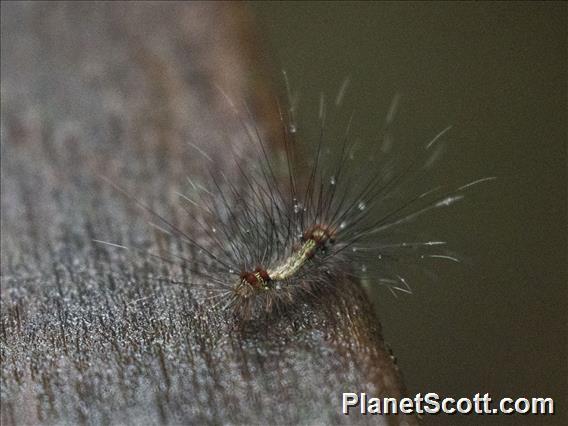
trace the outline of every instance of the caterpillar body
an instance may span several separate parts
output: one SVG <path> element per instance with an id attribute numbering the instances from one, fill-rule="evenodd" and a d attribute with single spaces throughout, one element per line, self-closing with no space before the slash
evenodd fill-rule
<path id="1" fill-rule="evenodd" d="M 312 155 L 305 155 L 297 143 L 298 129 L 293 108 L 280 114 L 284 149 L 274 154 L 255 126 L 241 118 L 251 145 L 246 155 L 234 152 L 237 173 L 229 177 L 222 171 L 214 171 L 215 160 L 201 147 L 191 144 L 208 163 L 210 185 L 201 184 L 196 177 L 188 178 L 188 189 L 178 194 L 185 210 L 192 219 L 192 229 L 182 229 L 138 200 L 135 201 L 158 220 L 157 229 L 193 249 L 194 256 L 190 259 L 173 252 L 150 254 L 167 261 L 175 261 L 192 274 L 193 287 L 212 295 L 202 300 L 212 301 L 235 313 L 238 318 L 246 320 L 292 306 L 302 297 L 309 297 L 323 289 L 331 290 L 338 276 L 352 277 L 385 286 L 393 292 L 412 292 L 404 277 L 404 260 L 420 261 L 427 258 L 460 261 L 455 255 L 445 249 L 445 242 L 431 239 L 412 239 L 400 232 L 401 228 L 428 212 L 449 206 L 462 199 L 464 190 L 474 185 L 494 178 L 479 179 L 453 189 L 437 187 L 419 191 L 412 184 L 429 182 L 425 177 L 439 155 L 439 141 L 450 128 L 445 129 L 408 157 L 392 151 L 393 136 L 386 130 L 378 145 L 379 158 L 357 152 L 358 142 L 350 136 L 352 115 L 340 136 L 326 134 L 326 106 L 323 99 L 320 103 L 320 134 Z M 390 127 L 398 101 L 396 97 L 387 115 L 386 124 Z M 344 83 L 334 103 L 339 107 L 346 88 Z M 232 101 L 226 97 L 235 114 L 239 114 Z M 128 248 L 119 244 L 105 243 L 117 247 Z M 259 156 L 252 161 L 252 152 Z"/>

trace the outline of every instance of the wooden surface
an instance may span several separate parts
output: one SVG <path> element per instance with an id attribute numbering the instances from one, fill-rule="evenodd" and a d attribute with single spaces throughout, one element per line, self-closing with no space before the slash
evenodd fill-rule
<path id="1" fill-rule="evenodd" d="M 101 181 L 100 176 L 110 178 L 165 215 L 180 215 L 173 207 L 173 195 L 187 175 L 195 174 L 201 160 L 188 141 L 215 153 L 216 164 L 228 174 L 234 166 L 226 144 L 243 153 L 251 144 L 218 88 L 252 105 L 256 124 L 276 150 L 274 100 L 264 54 L 247 10 L 236 4 L 64 3 L 2 3 L 2 239 L 1 392 L 3 425 L 45 423 L 200 424 L 382 423 L 416 420 L 341 415 L 341 392 L 363 392 L 375 396 L 399 396 L 404 392 L 400 374 L 382 340 L 379 323 L 366 296 L 357 284 L 338 276 L 335 291 L 321 292 L 293 310 L 272 315 L 260 322 L 237 327 L 226 313 L 199 304 L 187 287 L 168 284 L 175 268 L 96 245 L 92 239 L 121 241 L 130 246 L 148 248 L 159 244 L 140 211 Z M 188 227 L 192 218 L 175 217 Z"/>

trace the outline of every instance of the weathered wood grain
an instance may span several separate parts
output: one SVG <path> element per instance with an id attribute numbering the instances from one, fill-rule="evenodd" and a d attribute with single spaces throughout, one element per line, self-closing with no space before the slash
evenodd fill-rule
<path id="1" fill-rule="evenodd" d="M 47 423 L 206 424 L 376 423 L 377 418 L 340 415 L 342 391 L 398 396 L 404 392 L 400 374 L 382 340 L 380 326 L 363 291 L 356 284 L 338 276 L 336 291 L 319 294 L 292 311 L 279 313 L 256 323 L 238 327 L 228 315 L 197 303 L 188 288 L 169 284 L 168 279 L 181 273 L 177 268 L 96 245 L 92 239 L 120 241 L 135 247 L 159 247 L 159 239 L 147 229 L 142 213 L 99 178 L 108 177 L 183 226 L 191 226 L 191 218 L 181 217 L 172 206 L 174 193 L 186 176 L 198 169 L 200 159 L 187 141 L 214 151 L 216 164 L 229 174 L 234 164 L 226 144 L 244 153 L 251 143 L 217 86 L 252 105 L 257 126 L 278 150 L 276 110 L 263 54 L 251 18 L 242 6 L 225 3 L 2 3 L 2 238 L 1 393 L 3 425 Z"/>

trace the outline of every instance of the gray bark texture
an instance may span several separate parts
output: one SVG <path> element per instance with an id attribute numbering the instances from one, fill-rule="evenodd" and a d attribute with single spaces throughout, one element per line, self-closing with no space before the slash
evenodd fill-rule
<path id="1" fill-rule="evenodd" d="M 242 6 L 230 3 L 2 3 L 1 126 L 2 188 L 1 425 L 49 423 L 78 424 L 297 424 L 346 423 L 415 424 L 413 417 L 342 416 L 341 392 L 364 392 L 373 396 L 401 396 L 404 392 L 400 373 L 383 341 L 379 323 L 366 296 L 357 284 L 339 276 L 334 290 L 307 299 L 298 306 L 240 326 L 222 310 L 203 306 L 187 287 L 170 283 L 180 268 L 93 243 L 94 239 L 119 241 L 132 248 L 160 248 L 160 237 L 149 229 L 143 213 L 100 178 L 108 178 L 181 226 L 191 226 L 192 219 L 173 209 L 174 193 L 203 160 L 187 141 L 215 153 L 215 165 L 231 176 L 235 164 L 226 144 L 245 155 L 250 143 L 233 111 L 216 88 L 221 87 L 233 98 L 247 101 L 257 125 L 274 150 L 279 149 L 275 130 L 279 126 L 269 78 L 251 18 Z"/>

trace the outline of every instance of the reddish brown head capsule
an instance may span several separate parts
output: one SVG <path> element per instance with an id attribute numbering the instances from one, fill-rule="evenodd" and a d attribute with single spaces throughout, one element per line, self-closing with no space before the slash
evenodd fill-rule
<path id="1" fill-rule="evenodd" d="M 259 266 L 257 266 L 255 270 L 255 273 L 259 275 L 262 280 L 266 282 L 271 280 L 271 279 L 267 271 Z"/>
<path id="2" fill-rule="evenodd" d="M 258 287 L 259 282 L 257 277 L 254 273 L 243 271 L 240 275 L 241 280 L 244 281 L 254 287 Z"/>
<path id="3" fill-rule="evenodd" d="M 305 231 L 302 237 L 303 241 L 310 240 L 310 239 L 316 242 L 319 248 L 323 246 L 328 242 L 332 244 L 335 242 L 335 232 L 325 225 L 316 224 Z"/>

